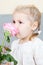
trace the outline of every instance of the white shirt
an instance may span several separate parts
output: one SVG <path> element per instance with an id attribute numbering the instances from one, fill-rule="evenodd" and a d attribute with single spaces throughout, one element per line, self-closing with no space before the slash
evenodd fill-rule
<path id="1" fill-rule="evenodd" d="M 11 50 L 13 50 L 9 53 L 18 61 L 18 64 L 16 65 L 43 65 L 43 42 L 38 38 L 33 39 L 32 41 L 28 41 L 22 44 L 19 44 L 19 41 L 20 39 L 13 41 L 13 43 L 11 45 Z"/>

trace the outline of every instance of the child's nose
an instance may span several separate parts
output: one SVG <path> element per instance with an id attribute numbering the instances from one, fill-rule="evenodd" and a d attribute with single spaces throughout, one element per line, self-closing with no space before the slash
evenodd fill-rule
<path id="1" fill-rule="evenodd" d="M 19 24 L 17 22 L 15 25 L 16 29 L 18 32 L 19 34 Z"/>
<path id="2" fill-rule="evenodd" d="M 19 26 L 18 22 L 17 24 L 16 22 L 15 27 L 18 28 Z"/>

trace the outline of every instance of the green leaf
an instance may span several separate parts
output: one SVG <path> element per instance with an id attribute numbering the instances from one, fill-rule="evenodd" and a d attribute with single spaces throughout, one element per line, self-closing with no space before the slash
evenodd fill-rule
<path id="1" fill-rule="evenodd" d="M 6 55 L 0 53 L 0 63 L 2 63 L 2 62 L 6 57 Z"/>
<path id="2" fill-rule="evenodd" d="M 0 46 L 0 52 L 2 52 L 2 46 Z"/>
<path id="3" fill-rule="evenodd" d="M 10 51 L 9 52 L 12 50 L 7 47 L 4 47 L 6 51 Z"/>
<path id="4" fill-rule="evenodd" d="M 9 44 L 10 42 L 10 37 L 8 36 L 7 35 L 6 40 Z"/>
<path id="5" fill-rule="evenodd" d="M 6 59 L 6 55 L 4 53 L 2 57 L 3 57 L 3 61 L 4 60 Z"/>
<path id="6" fill-rule="evenodd" d="M 17 65 L 17 61 L 9 54 L 6 55 L 6 60 L 9 62 L 14 62 L 14 65 Z"/>
<path id="7" fill-rule="evenodd" d="M 6 36 L 10 36 L 10 32 L 9 31 L 5 31 L 4 34 Z"/>
<path id="8" fill-rule="evenodd" d="M 4 33 L 4 37 L 7 42 L 10 43 L 10 35 L 9 31 L 5 31 Z"/>

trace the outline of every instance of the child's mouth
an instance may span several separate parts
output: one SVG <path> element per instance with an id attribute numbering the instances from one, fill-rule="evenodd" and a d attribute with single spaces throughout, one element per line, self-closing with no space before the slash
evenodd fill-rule
<path id="1" fill-rule="evenodd" d="M 17 33 L 17 34 L 14 35 L 16 36 L 20 34 L 21 33 Z"/>

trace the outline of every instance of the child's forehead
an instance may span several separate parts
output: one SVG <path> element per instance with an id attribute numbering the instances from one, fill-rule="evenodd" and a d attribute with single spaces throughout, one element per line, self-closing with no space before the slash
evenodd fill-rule
<path id="1" fill-rule="evenodd" d="M 15 16 L 19 17 L 17 16 L 22 17 L 20 16 L 24 17 L 28 17 L 27 16 L 24 12 L 16 12 L 12 15 Z"/>
<path id="2" fill-rule="evenodd" d="M 13 19 L 25 19 L 32 20 L 32 18 L 30 14 L 27 14 L 23 12 L 14 12 L 13 15 Z"/>

